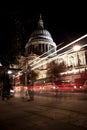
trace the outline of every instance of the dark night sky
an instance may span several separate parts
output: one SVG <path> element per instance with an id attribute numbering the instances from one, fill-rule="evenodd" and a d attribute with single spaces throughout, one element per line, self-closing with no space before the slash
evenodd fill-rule
<path id="1" fill-rule="evenodd" d="M 10 44 L 9 39 L 11 38 L 11 34 L 15 31 L 14 20 L 20 21 L 24 27 L 26 34 L 27 35 L 24 38 L 23 45 L 24 47 L 26 43 L 29 38 L 31 33 L 36 29 L 37 29 L 37 21 L 38 23 L 40 13 L 42 14 L 42 18 L 44 23 L 44 28 L 48 30 L 51 34 L 55 43 L 58 44 L 62 42 L 68 43 L 74 40 L 75 40 L 81 36 L 85 35 L 87 32 L 87 20 L 86 15 L 87 17 L 87 11 L 86 4 L 84 3 L 77 3 L 73 1 L 72 3 L 72 1 L 65 3 L 62 0 L 61 3 L 57 2 L 58 3 L 53 2 L 55 3 L 46 3 L 46 1 L 43 1 L 35 3 L 35 1 L 32 1 L 32 3 L 28 4 L 29 0 L 26 4 L 23 0 L 23 2 L 16 2 L 18 3 L 11 1 L 13 2 L 9 2 L 0 4 L 0 25 L 1 41 L 0 46 L 2 46 L 4 45 L 7 46 Z M 3 43 L 3 45 L 1 44 Z"/>

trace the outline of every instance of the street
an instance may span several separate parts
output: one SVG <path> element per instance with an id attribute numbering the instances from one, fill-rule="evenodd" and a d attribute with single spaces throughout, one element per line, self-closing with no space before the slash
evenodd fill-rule
<path id="1" fill-rule="evenodd" d="M 58 130 L 56 129 L 62 130 L 66 130 L 64 129 L 71 130 L 86 130 L 87 128 L 87 93 L 67 93 L 61 92 L 63 93 L 58 93 L 57 97 L 53 96 L 47 96 L 43 94 L 43 97 L 41 94 L 37 95 L 35 95 L 34 101 L 27 101 L 27 99 L 22 99 L 19 97 L 14 97 L 9 100 L 2 101 L 0 98 L 0 130 L 26 130 L 30 129 L 35 130 Z"/>

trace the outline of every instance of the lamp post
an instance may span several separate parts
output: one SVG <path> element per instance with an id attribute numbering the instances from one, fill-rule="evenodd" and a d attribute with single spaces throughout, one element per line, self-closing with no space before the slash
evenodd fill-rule
<path id="1" fill-rule="evenodd" d="M 25 76 L 25 85 L 27 88 L 27 75 L 28 63 L 28 58 L 26 58 L 24 59 L 25 69 L 24 68 Z"/>

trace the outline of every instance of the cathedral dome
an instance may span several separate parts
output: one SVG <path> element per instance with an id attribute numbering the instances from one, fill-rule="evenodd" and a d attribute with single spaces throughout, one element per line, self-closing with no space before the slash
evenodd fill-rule
<path id="1" fill-rule="evenodd" d="M 36 30 L 31 34 L 27 44 L 26 44 L 25 48 L 26 48 L 32 48 L 32 52 L 37 53 L 37 50 L 39 54 L 41 54 L 53 48 L 56 48 L 56 45 L 52 38 L 52 37 L 49 31 L 45 29 L 44 29 L 42 17 L 40 15 L 40 18 L 38 24 L 38 29 Z M 30 50 L 31 53 L 31 49 Z"/>
<path id="2" fill-rule="evenodd" d="M 41 43 L 42 45 L 44 41 L 44 45 L 45 44 L 50 44 L 55 47 L 56 45 L 53 41 L 52 37 L 50 33 L 50 32 L 45 29 L 40 29 L 36 30 L 32 33 L 28 42 L 30 44 L 36 44 Z M 49 42 L 50 43 L 48 43 L 48 42 Z"/>
<path id="3" fill-rule="evenodd" d="M 39 39 L 43 38 L 41 39 L 53 41 L 50 33 L 45 29 L 37 29 L 39 30 L 35 30 L 31 35 L 29 41 L 30 42 L 35 39 L 35 40 L 39 38 Z"/>

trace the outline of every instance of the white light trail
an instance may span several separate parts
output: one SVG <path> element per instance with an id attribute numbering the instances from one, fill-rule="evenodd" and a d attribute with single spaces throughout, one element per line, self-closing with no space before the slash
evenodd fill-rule
<path id="1" fill-rule="evenodd" d="M 55 47 L 54 47 L 51 49 L 39 56 L 35 59 L 30 62 L 29 61 L 29 65 L 40 58 L 41 57 L 43 56 L 54 49 Z M 56 46 L 57 47 L 56 48 L 63 44 L 64 42 L 61 43 Z"/>
<path id="2" fill-rule="evenodd" d="M 44 61 L 44 63 L 42 63 L 30 69 L 32 69 L 33 70 L 37 68 L 50 62 L 54 60 L 58 59 L 58 57 L 65 55 L 63 54 L 68 54 L 72 52 L 73 52 L 73 48 L 67 51 L 57 55 L 57 56 L 50 59 L 47 60 L 49 61 Z M 87 46 L 87 44 L 84 45 L 80 47 L 82 48 L 84 47 Z"/>
<path id="3" fill-rule="evenodd" d="M 72 42 L 71 42 L 63 47 L 54 52 L 47 56 L 41 59 L 35 63 L 30 66 L 35 66 L 33 65 L 37 64 L 45 59 L 50 56 L 57 52 L 59 52 L 64 49 L 77 42 L 85 38 L 86 36 L 87 38 L 87 34 L 77 39 Z"/>
<path id="4" fill-rule="evenodd" d="M 45 63 L 42 63 L 36 66 L 31 68 L 32 70 L 37 68 L 50 62 L 54 60 L 58 59 L 58 57 L 60 57 L 65 54 L 67 54 L 73 51 L 71 50 L 73 49 L 71 49 L 67 51 L 57 55 L 56 57 L 51 58 L 46 61 L 43 62 Z"/>

